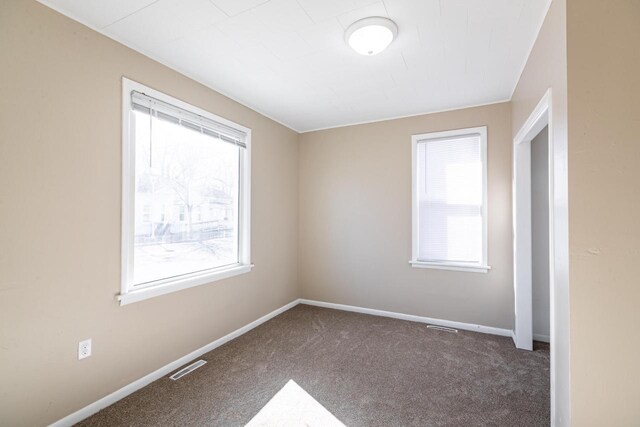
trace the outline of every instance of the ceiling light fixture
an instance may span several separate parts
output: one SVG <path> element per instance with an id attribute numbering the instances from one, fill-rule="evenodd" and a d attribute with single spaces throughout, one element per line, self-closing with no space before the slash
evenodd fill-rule
<path id="1" fill-rule="evenodd" d="M 398 31 L 398 27 L 394 22 L 387 18 L 381 17 L 369 17 L 357 21 L 348 27 L 345 33 L 345 39 L 348 45 L 361 55 L 372 56 L 381 52 L 389 46 L 396 36 Z"/>

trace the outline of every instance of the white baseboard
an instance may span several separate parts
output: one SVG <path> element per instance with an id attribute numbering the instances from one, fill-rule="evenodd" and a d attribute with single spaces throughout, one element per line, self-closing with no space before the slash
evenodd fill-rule
<path id="1" fill-rule="evenodd" d="M 245 333 L 276 316 L 299 304 L 303 304 L 334 309 L 367 314 L 435 325 L 502 336 L 512 336 L 512 331 L 505 329 L 425 317 L 347 305 L 303 299 L 297 299 L 242 327 L 178 359 L 135 381 L 54 423 L 49 427 L 69 427 L 83 420 L 153 382 L 165 376 L 196 358 L 212 350 Z"/>
<path id="2" fill-rule="evenodd" d="M 430 324 L 441 326 L 476 332 L 509 337 L 513 335 L 511 330 L 487 326 L 466 323 L 432 318 L 380 310 L 341 304 L 331 303 L 305 299 L 300 299 L 298 303 L 315 306 L 367 314 L 398 319 Z"/>
<path id="3" fill-rule="evenodd" d="M 533 340 L 547 343 L 550 343 L 550 337 L 549 335 L 535 334 L 534 332 L 533 336 Z"/>
<path id="4" fill-rule="evenodd" d="M 152 382 L 165 376 L 171 372 L 200 356 L 247 332 L 263 323 L 297 305 L 300 300 L 295 300 L 244 326 L 180 358 L 133 382 L 85 407 L 67 416 L 52 424 L 50 427 L 66 427 L 71 426 L 83 420 L 96 413 L 102 409 L 120 400 L 138 390 L 146 386 Z"/>

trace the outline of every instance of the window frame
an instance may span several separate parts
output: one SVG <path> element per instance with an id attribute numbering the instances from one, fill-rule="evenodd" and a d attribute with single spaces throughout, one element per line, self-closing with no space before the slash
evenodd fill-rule
<path id="1" fill-rule="evenodd" d="M 487 126 L 475 127 L 418 134 L 412 135 L 412 253 L 410 265 L 416 268 L 423 268 L 486 273 L 491 269 L 488 263 L 488 196 L 487 153 Z M 418 259 L 419 249 L 419 222 L 418 167 L 418 144 L 424 141 L 460 137 L 479 133 L 482 165 L 482 192 L 483 190 L 481 211 L 482 219 L 482 260 L 478 263 L 469 263 L 438 261 L 426 261 Z"/>
<path id="2" fill-rule="evenodd" d="M 117 298 L 120 305 L 124 305 L 173 292 L 210 283 L 230 277 L 250 272 L 253 266 L 250 255 L 251 233 L 251 129 L 238 124 L 124 77 L 122 81 L 122 191 L 121 230 L 121 290 Z M 136 91 L 235 129 L 246 134 L 245 142 L 246 148 L 241 151 L 239 178 L 238 249 L 238 263 L 231 265 L 154 281 L 142 287 L 136 287 L 133 283 L 133 263 L 135 223 L 135 145 L 134 130 L 131 124 L 132 103 L 131 91 Z"/>

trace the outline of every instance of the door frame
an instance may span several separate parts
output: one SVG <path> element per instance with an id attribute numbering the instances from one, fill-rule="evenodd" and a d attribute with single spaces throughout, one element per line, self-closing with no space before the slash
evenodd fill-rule
<path id="1" fill-rule="evenodd" d="M 553 268 L 554 256 L 554 239 L 553 216 L 554 207 L 553 188 L 553 138 L 551 112 L 551 89 L 548 89 L 514 139 L 513 144 L 513 185 L 514 281 L 515 313 L 515 325 L 513 337 L 516 347 L 520 349 L 532 350 L 533 337 L 532 324 L 532 249 L 531 214 L 531 141 L 548 125 L 549 199 L 549 239 L 550 329 L 550 336 L 553 329 L 554 314 L 553 309 L 554 304 L 552 291 L 554 280 Z"/>

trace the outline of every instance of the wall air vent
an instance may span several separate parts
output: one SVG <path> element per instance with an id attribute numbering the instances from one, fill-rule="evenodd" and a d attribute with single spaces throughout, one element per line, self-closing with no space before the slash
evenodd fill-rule
<path id="1" fill-rule="evenodd" d="M 178 371 L 172 375 L 170 377 L 171 380 L 177 380 L 190 373 L 207 363 L 207 362 L 203 360 L 199 360 Z"/>

